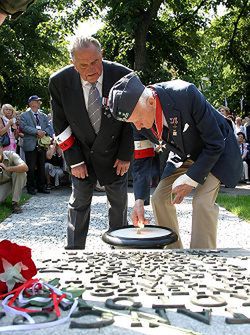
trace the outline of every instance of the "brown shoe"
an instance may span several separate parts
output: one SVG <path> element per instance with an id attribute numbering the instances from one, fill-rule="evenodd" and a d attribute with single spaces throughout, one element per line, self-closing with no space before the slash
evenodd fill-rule
<path id="1" fill-rule="evenodd" d="M 18 214 L 23 212 L 21 208 L 17 202 L 13 202 L 12 205 L 12 213 Z"/>

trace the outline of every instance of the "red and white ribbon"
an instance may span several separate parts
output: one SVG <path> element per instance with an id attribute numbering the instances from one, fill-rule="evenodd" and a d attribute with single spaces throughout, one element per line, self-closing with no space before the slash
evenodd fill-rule
<path id="1" fill-rule="evenodd" d="M 75 137 L 73 136 L 72 131 L 70 126 L 68 126 L 62 133 L 56 136 L 55 135 L 55 139 L 61 149 L 64 151 L 68 149 L 73 145 L 75 141 Z"/>
<path id="2" fill-rule="evenodd" d="M 30 324 L 19 325 L 15 325 L 7 326 L 0 327 L 0 332 L 6 331 L 23 330 L 32 330 L 46 328 L 64 323 L 68 321 L 71 315 L 76 308 L 78 303 L 76 299 L 74 301 L 71 293 L 65 292 L 62 291 L 49 284 L 37 279 L 31 279 L 16 289 L 4 295 L 0 296 L 0 299 L 3 299 L 2 304 L 3 309 L 6 314 L 15 315 L 13 316 L 20 315 L 26 319 Z M 55 321 L 44 323 L 35 323 L 35 321 L 29 313 L 40 311 L 43 309 L 39 307 L 36 307 L 33 309 L 23 308 L 27 303 L 33 301 L 43 303 L 48 303 L 53 302 L 55 312 L 58 317 L 61 315 L 59 307 L 60 302 L 62 301 L 66 304 L 72 304 L 70 311 L 67 317 L 61 318 Z M 49 296 L 45 297 L 39 296 L 40 292 L 44 290 L 45 288 Z M 24 293 L 27 297 L 24 297 Z"/>
<path id="3" fill-rule="evenodd" d="M 143 140 L 141 141 L 134 141 L 134 158 L 137 159 L 150 157 L 154 157 L 155 153 L 154 150 L 154 146 L 152 142 L 148 140 Z"/>

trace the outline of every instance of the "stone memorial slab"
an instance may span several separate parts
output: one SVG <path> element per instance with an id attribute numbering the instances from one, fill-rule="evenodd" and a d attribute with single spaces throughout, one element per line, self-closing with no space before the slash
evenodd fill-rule
<path id="1" fill-rule="evenodd" d="M 235 335 L 250 335 L 250 250 L 240 249 L 202 250 L 131 250 L 119 249 L 108 252 L 96 252 L 72 251 L 64 252 L 60 258 L 40 260 L 36 264 L 39 269 L 38 277 L 47 281 L 57 278 L 61 290 L 72 291 L 82 289 L 83 293 L 77 309 L 67 323 L 56 327 L 31 331 L 22 331 L 22 335 L 65 334 L 89 334 L 88 328 L 92 328 L 91 334 L 164 334 L 189 334 L 220 335 L 224 334 Z M 2 316 L 0 320 L 0 326 L 13 323 L 11 317 Z M 68 312 L 61 307 L 63 316 Z M 13 335 L 17 332 L 6 332 L 5 334 Z"/>

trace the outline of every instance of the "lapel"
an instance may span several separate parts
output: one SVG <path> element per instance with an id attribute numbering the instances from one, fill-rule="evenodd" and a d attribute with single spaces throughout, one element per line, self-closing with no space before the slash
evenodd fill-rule
<path id="1" fill-rule="evenodd" d="M 98 134 L 98 135 L 101 134 L 104 129 L 108 129 L 110 126 L 110 119 L 112 116 L 108 106 L 104 102 L 105 99 L 108 99 L 108 97 L 111 86 L 110 74 L 107 74 L 108 69 L 108 65 L 104 62 L 103 63 L 103 73 L 102 92 L 102 98 L 101 96 L 102 102 L 102 106 L 101 123 L 100 130 Z"/>
<path id="2" fill-rule="evenodd" d="M 102 92 L 102 97 L 107 98 L 108 98 L 110 88 L 110 84 L 108 80 L 107 71 L 108 71 L 107 68 L 107 64 L 103 62 L 103 75 Z"/>
<path id="3" fill-rule="evenodd" d="M 89 138 L 93 139 L 95 137 L 95 133 L 90 121 L 87 110 L 84 97 L 83 90 L 79 73 L 75 69 L 72 74 L 72 79 L 67 87 L 66 86 L 68 100 L 70 104 L 70 112 L 71 114 L 70 119 L 75 120 L 72 121 L 73 129 L 78 128 L 83 137 Z"/>
<path id="4" fill-rule="evenodd" d="M 175 106 L 174 102 L 170 95 L 168 94 L 167 90 L 163 88 L 160 86 L 155 85 L 154 88 L 155 88 L 160 100 L 165 118 L 167 122 L 169 130 L 169 133 L 170 137 L 178 148 L 184 153 L 184 149 L 182 137 L 181 116 L 179 111 L 174 108 Z"/>
<path id="5" fill-rule="evenodd" d="M 30 108 L 28 111 L 28 112 L 30 119 L 36 129 L 36 127 L 37 125 L 35 117 L 33 112 Z"/>

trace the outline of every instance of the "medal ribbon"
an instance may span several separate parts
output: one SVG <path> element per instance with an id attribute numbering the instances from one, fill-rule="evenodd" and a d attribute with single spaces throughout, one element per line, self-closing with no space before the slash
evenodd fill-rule
<path id="1" fill-rule="evenodd" d="M 54 325 L 58 325 L 67 322 L 75 309 L 76 309 L 78 302 L 73 296 L 71 292 L 64 292 L 50 284 L 37 279 L 30 279 L 19 287 L 5 294 L 0 295 L 0 299 L 3 300 L 1 304 L 6 314 L 16 315 L 20 315 L 29 321 L 29 324 L 5 326 L 0 327 L 0 332 L 6 331 L 23 330 L 30 329 L 30 330 L 50 327 Z M 46 310 L 46 306 L 49 302 L 53 302 L 52 310 L 53 308 L 58 318 L 60 314 L 59 304 L 63 302 L 67 305 L 72 305 L 68 316 L 52 322 L 42 323 L 35 324 L 35 321 L 29 313 L 36 312 L 43 310 Z M 36 309 L 25 308 L 26 303 L 34 304 Z"/>
<path id="2" fill-rule="evenodd" d="M 152 126 L 151 130 L 153 134 L 157 139 L 159 142 L 160 143 L 162 142 L 163 124 L 163 114 L 161 104 L 159 98 L 157 94 L 153 89 L 152 91 L 154 96 L 156 100 L 156 108 L 155 121 L 156 131 L 155 131 Z"/>

